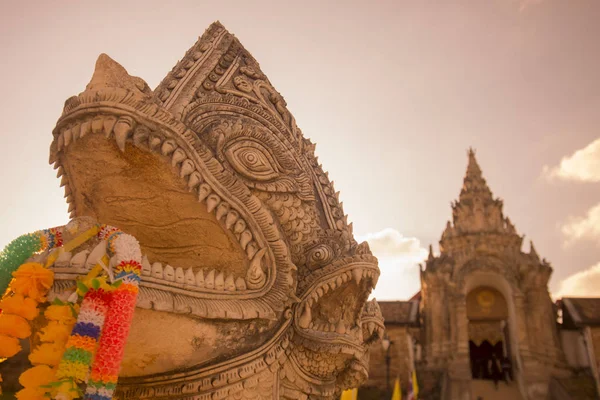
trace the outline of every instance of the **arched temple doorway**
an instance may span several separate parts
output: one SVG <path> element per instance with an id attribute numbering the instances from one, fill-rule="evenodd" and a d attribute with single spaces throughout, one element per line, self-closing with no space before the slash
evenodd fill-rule
<path id="1" fill-rule="evenodd" d="M 506 300 L 499 291 L 491 287 L 479 286 L 469 292 L 467 296 L 467 310 L 469 341 L 470 362 L 473 379 L 500 379 L 502 362 L 510 353 L 509 345 L 508 314 L 508 308 Z"/>

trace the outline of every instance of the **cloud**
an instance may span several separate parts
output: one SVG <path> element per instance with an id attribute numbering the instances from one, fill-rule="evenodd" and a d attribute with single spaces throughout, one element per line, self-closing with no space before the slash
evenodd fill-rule
<path id="1" fill-rule="evenodd" d="M 569 156 L 563 157 L 559 165 L 554 167 L 544 166 L 543 173 L 547 178 L 552 179 L 571 180 L 585 182 L 600 182 L 600 137 L 585 147 L 576 151 Z"/>
<path id="2" fill-rule="evenodd" d="M 598 297 L 600 294 L 600 262 L 583 271 L 574 274 L 568 277 L 561 282 L 559 289 L 554 295 L 556 299 L 567 296 L 576 297 Z"/>
<path id="3" fill-rule="evenodd" d="M 369 233 L 358 238 L 359 241 L 367 241 L 372 252 L 378 257 L 401 257 L 406 260 L 409 259 L 418 262 L 422 261 L 427 254 L 427 250 L 421 247 L 420 242 L 417 238 L 411 237 L 405 237 L 396 230 L 391 228 L 387 228 L 383 230 L 375 233 Z"/>
<path id="4" fill-rule="evenodd" d="M 428 251 L 422 246 L 417 238 L 404 236 L 394 229 L 388 228 L 381 231 L 364 235 L 357 238 L 359 242 L 366 240 L 373 254 L 378 257 L 381 274 L 378 283 L 371 296 L 381 300 L 395 300 L 408 299 L 420 289 L 420 272 L 418 264 L 428 256 Z"/>
<path id="5" fill-rule="evenodd" d="M 588 210 L 586 217 L 571 217 L 567 223 L 562 226 L 561 231 L 565 235 L 566 239 L 565 245 L 569 245 L 578 240 L 585 239 L 598 240 L 600 243 L 600 203 Z"/>

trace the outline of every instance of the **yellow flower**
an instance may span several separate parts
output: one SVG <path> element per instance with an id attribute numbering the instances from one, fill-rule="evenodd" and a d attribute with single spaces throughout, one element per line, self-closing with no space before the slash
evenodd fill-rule
<path id="1" fill-rule="evenodd" d="M 0 315 L 0 334 L 4 334 L 10 336 L 23 339 L 29 337 L 31 334 L 31 328 L 28 322 L 23 318 L 17 315 L 4 313 Z"/>
<path id="2" fill-rule="evenodd" d="M 54 321 L 59 321 L 65 324 L 72 324 L 76 322 L 76 318 L 73 314 L 71 307 L 68 305 L 51 305 L 45 310 L 44 314 L 47 319 Z"/>
<path id="3" fill-rule="evenodd" d="M 52 271 L 46 268 L 42 264 L 36 263 L 24 263 L 14 272 L 12 274 L 15 279 L 11 284 L 11 287 L 15 292 L 31 298 L 37 302 L 41 302 L 45 301 L 45 297 L 53 282 L 54 274 Z"/>
<path id="4" fill-rule="evenodd" d="M 94 287 L 93 281 L 96 280 L 99 288 L 107 292 L 114 290 L 114 287 L 107 283 L 107 276 L 99 276 L 92 270 L 87 276 L 78 278 L 78 281 L 82 283 L 85 287 L 90 288 Z M 82 296 L 84 295 L 78 287 L 77 292 Z M 99 272 L 103 272 L 102 270 Z"/>
<path id="5" fill-rule="evenodd" d="M 22 373 L 19 378 L 19 382 L 26 388 L 38 388 L 43 385 L 46 385 L 52 382 L 55 378 L 55 370 L 46 365 L 38 365 L 27 370 Z"/>
<path id="6" fill-rule="evenodd" d="M 19 340 L 13 337 L 7 336 L 0 334 L 0 358 L 6 358 L 11 357 L 18 353 L 22 349 L 20 345 Z"/>
<path id="7" fill-rule="evenodd" d="M 32 364 L 37 365 L 41 364 L 53 366 L 57 366 L 61 359 L 64 352 L 65 348 L 64 344 L 56 343 L 43 343 L 37 347 L 33 350 L 29 356 L 29 360 L 30 360 Z"/>
<path id="8" fill-rule="evenodd" d="M 50 321 L 47 326 L 43 327 L 40 333 L 40 340 L 43 342 L 53 342 L 60 343 L 64 345 L 67 341 L 72 329 L 72 326 L 63 324 L 57 321 Z"/>
<path id="9" fill-rule="evenodd" d="M 49 400 L 45 396 L 46 392 L 42 389 L 36 388 L 24 388 L 16 393 L 15 396 L 18 400 Z"/>
<path id="10" fill-rule="evenodd" d="M 71 400 L 75 398 L 81 397 L 76 387 L 73 382 L 65 381 L 60 386 L 52 388 L 51 393 L 53 399 L 67 400 Z"/>
<path id="11" fill-rule="evenodd" d="M 28 320 L 33 320 L 38 314 L 37 303 L 30 298 L 26 298 L 21 294 L 15 293 L 13 296 L 4 298 L 0 303 L 0 309 L 9 314 L 18 315 Z"/>

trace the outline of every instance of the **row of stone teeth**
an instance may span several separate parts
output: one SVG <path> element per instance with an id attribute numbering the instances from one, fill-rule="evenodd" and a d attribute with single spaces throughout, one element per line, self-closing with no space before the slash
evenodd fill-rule
<path id="1" fill-rule="evenodd" d="M 379 337 L 383 339 L 385 327 L 379 324 L 378 324 L 373 321 L 369 321 L 365 323 L 363 323 L 363 328 L 366 328 L 370 336 L 372 336 L 375 334 L 379 336 Z"/>
<path id="2" fill-rule="evenodd" d="M 372 321 L 362 324 L 362 328 L 358 328 L 358 324 L 349 329 L 342 319 L 339 320 L 337 324 L 322 322 L 321 323 L 312 321 L 306 327 L 302 319 L 307 318 L 306 311 L 304 311 L 300 321 L 300 328 L 307 329 L 312 331 L 327 332 L 334 332 L 338 334 L 348 334 L 352 336 L 360 336 L 363 332 L 361 330 L 366 329 L 370 337 L 376 334 L 380 337 L 383 337 L 384 331 L 384 327 Z"/>
<path id="3" fill-rule="evenodd" d="M 184 269 L 180 267 L 175 268 L 168 264 L 164 265 L 159 262 L 150 264 L 147 258 L 144 256 L 142 274 L 143 275 L 193 287 L 214 290 L 231 292 L 240 291 L 244 291 L 248 289 L 248 285 L 245 279 L 241 277 L 235 277 L 230 272 L 226 277 L 223 272 L 212 269 L 207 272 L 203 269 L 194 272 L 192 268 Z"/>
<path id="4" fill-rule="evenodd" d="M 359 337 L 362 332 L 360 328 L 356 325 L 351 328 L 348 328 L 341 319 L 337 324 L 333 324 L 324 322 L 321 323 L 317 322 L 311 322 L 309 325 L 308 330 L 313 331 L 331 333 L 343 334 L 347 334 L 351 336 Z"/>
<path id="5" fill-rule="evenodd" d="M 199 289 L 205 289 L 230 292 L 243 291 L 250 289 L 260 289 L 266 283 L 266 275 L 261 266 L 261 260 L 265 252 L 261 251 L 253 258 L 247 277 L 236 277 L 230 273 L 226 275 L 222 272 L 214 270 L 205 271 L 204 269 L 194 272 L 192 268 L 185 269 L 157 262 L 151 264 L 145 255 L 142 260 L 142 275 L 183 285 L 188 288 Z M 95 247 L 92 251 L 84 250 L 74 255 L 70 252 L 61 252 L 54 265 L 59 268 L 70 268 L 89 271 L 106 255 L 106 245 L 103 241 Z"/>
<path id="6" fill-rule="evenodd" d="M 306 329 L 315 331 L 328 332 L 334 332 L 340 334 L 345 334 L 354 330 L 354 329 L 358 330 L 359 320 L 349 329 L 344 322 L 343 318 L 340 318 L 337 323 L 333 324 L 334 323 L 323 322 L 319 323 L 314 321 L 312 315 L 311 305 L 307 302 L 303 306 L 302 311 L 298 320 L 299 328 Z"/>
<path id="7" fill-rule="evenodd" d="M 196 194 L 198 201 L 205 203 L 208 213 L 213 213 L 222 224 L 235 235 L 240 245 L 246 252 L 248 258 L 252 259 L 259 249 L 251 231 L 247 227 L 247 223 L 233 207 L 221 198 L 203 178 L 193 161 L 189 158 L 184 150 L 178 146 L 174 140 L 164 138 L 142 125 L 137 125 L 132 118 L 100 115 L 83 121 L 76 122 L 68 127 L 61 130 L 57 138 L 57 150 L 60 152 L 72 143 L 89 134 L 104 134 L 107 138 L 114 137 L 120 150 L 124 153 L 127 143 L 131 140 L 136 147 L 143 148 L 170 158 L 172 167 L 177 168 L 181 178 L 186 180 L 188 189 Z M 65 186 L 65 197 L 69 206 L 69 213 L 73 213 L 75 207 L 71 190 L 68 186 L 68 180 L 64 173 L 63 167 L 57 164 L 57 177 L 61 179 L 61 186 Z M 57 160 L 50 159 L 52 164 Z"/>
<path id="8" fill-rule="evenodd" d="M 371 269 L 365 269 L 358 267 L 349 271 L 343 272 L 334 279 L 332 279 L 322 284 L 317 289 L 313 291 L 307 301 L 308 305 L 311 306 L 321 297 L 328 293 L 328 292 L 340 287 L 344 284 L 353 279 L 358 285 L 363 278 L 371 278 L 373 282 L 372 286 L 374 287 L 378 278 L 378 274 Z"/>
<path id="9" fill-rule="evenodd" d="M 352 329 L 358 329 L 359 320 L 353 328 L 348 328 L 342 318 L 336 324 L 324 322 L 322 323 L 315 323 L 312 319 L 312 315 L 311 306 L 323 296 L 329 292 L 341 287 L 351 280 L 355 281 L 358 286 L 364 277 L 372 279 L 372 286 L 375 286 L 378 276 L 376 272 L 368 268 L 355 267 L 357 268 L 344 272 L 322 284 L 315 290 L 311 294 L 304 305 L 298 321 L 300 328 L 316 331 L 325 332 L 334 332 L 340 334 L 345 334 L 354 330 Z"/>

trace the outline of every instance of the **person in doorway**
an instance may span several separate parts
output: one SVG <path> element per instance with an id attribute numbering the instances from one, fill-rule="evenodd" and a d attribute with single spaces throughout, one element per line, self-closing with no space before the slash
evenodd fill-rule
<path id="1" fill-rule="evenodd" d="M 499 361 L 495 354 L 493 352 L 491 359 L 488 360 L 490 364 L 488 368 L 489 371 L 492 379 L 494 382 L 496 389 L 498 388 L 498 381 L 501 379 L 502 371 Z"/>
<path id="2" fill-rule="evenodd" d="M 502 373 L 504 380 L 508 386 L 509 380 L 511 381 L 513 380 L 512 371 L 512 367 L 511 362 L 509 357 L 503 357 L 502 364 Z"/>
<path id="3" fill-rule="evenodd" d="M 475 379 L 483 379 L 484 375 L 485 365 L 484 366 L 485 360 L 479 355 L 478 354 L 475 360 Z"/>

